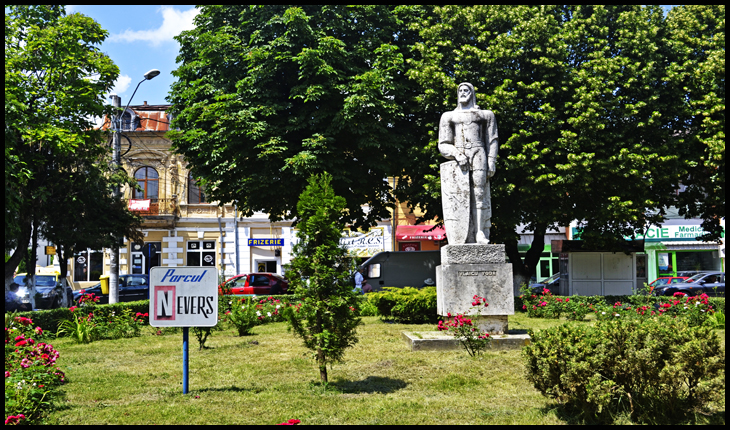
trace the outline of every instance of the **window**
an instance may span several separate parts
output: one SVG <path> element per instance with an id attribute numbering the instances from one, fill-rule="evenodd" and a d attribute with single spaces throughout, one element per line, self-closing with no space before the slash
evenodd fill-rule
<path id="1" fill-rule="evenodd" d="M 98 251 L 89 251 L 91 250 L 78 253 L 74 259 L 74 281 L 77 282 L 100 281 L 100 277 L 103 273 L 103 253 Z"/>
<path id="2" fill-rule="evenodd" d="M 207 203 L 205 195 L 199 184 L 199 180 L 194 179 L 191 172 L 188 176 L 188 204 L 196 204 Z"/>
<path id="3" fill-rule="evenodd" d="M 215 266 L 215 241 L 190 241 L 187 245 L 187 266 Z"/>
<path id="4" fill-rule="evenodd" d="M 267 276 L 263 275 L 251 275 L 251 277 L 249 285 L 252 286 L 268 286 L 269 284 L 269 279 Z"/>
<path id="5" fill-rule="evenodd" d="M 141 188 L 141 190 L 134 189 L 134 199 L 158 199 L 159 195 L 159 176 L 156 170 L 151 167 L 142 167 L 135 172 L 135 178 Z"/>
<path id="6" fill-rule="evenodd" d="M 131 111 L 128 110 L 122 114 L 121 121 L 121 129 L 124 131 L 134 131 L 139 126 L 140 122 L 138 115 L 133 115 Z"/>

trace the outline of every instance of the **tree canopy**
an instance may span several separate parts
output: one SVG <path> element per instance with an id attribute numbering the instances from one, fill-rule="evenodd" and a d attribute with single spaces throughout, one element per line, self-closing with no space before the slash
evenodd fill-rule
<path id="1" fill-rule="evenodd" d="M 367 225 L 385 217 L 393 195 L 425 210 L 423 219 L 441 219 L 437 127 L 440 114 L 455 107 L 457 84 L 466 81 L 475 85 L 480 106 L 495 112 L 501 142 L 496 175 L 492 178 L 493 242 L 505 243 L 511 260 L 519 263 L 517 226 L 524 225 L 535 232 L 534 245 L 514 271 L 523 278 L 533 273 L 543 249 L 546 231 L 578 221 L 583 240 L 608 249 L 662 221 L 667 207 L 678 206 L 688 216 L 702 216 L 713 238 L 720 234 L 718 217 L 724 217 L 724 7 L 677 7 L 666 17 L 659 6 L 487 6 L 402 7 L 280 6 L 203 7 L 193 30 L 181 33 L 178 78 L 169 96 L 180 132 L 173 138 L 175 147 L 187 158 L 195 175 L 203 177 L 214 200 L 237 203 L 244 213 L 267 211 L 273 219 L 297 216 L 295 204 L 310 174 L 330 171 L 336 193 L 347 199 L 344 221 Z M 383 179 L 391 175 L 403 178 L 392 191 Z"/>
<path id="2" fill-rule="evenodd" d="M 345 221 L 365 227 L 390 216 L 386 207 L 394 201 L 386 177 L 401 173 L 409 162 L 407 155 L 411 146 L 418 145 L 418 123 L 414 117 L 416 85 L 405 77 L 405 69 L 415 31 L 408 29 L 403 20 L 415 13 L 412 9 L 387 6 L 203 6 L 195 21 L 196 28 L 182 33 L 177 38 L 181 45 L 175 82 L 167 99 L 172 103 L 173 125 L 181 131 L 172 135 L 173 147 L 185 157 L 196 177 L 201 177 L 210 197 L 223 203 L 234 202 L 246 217 L 257 211 L 267 212 L 272 220 L 295 218 L 297 201 L 311 175 L 327 171 L 332 174 L 334 191 L 346 200 Z"/>
<path id="3" fill-rule="evenodd" d="M 725 18 L 723 5 L 688 5 L 674 8 L 669 12 L 667 19 L 669 38 L 676 60 L 669 68 L 671 81 L 680 88 L 685 98 L 680 115 L 682 120 L 680 154 L 688 162 L 684 165 L 688 171 L 682 182 L 687 187 L 677 197 L 681 215 L 704 218 L 703 227 L 710 235 L 707 239 L 717 238 L 721 232 L 720 219 L 725 217 L 725 59 Z"/>
<path id="4" fill-rule="evenodd" d="M 6 286 L 19 262 L 24 256 L 33 230 L 37 233 L 42 229 L 59 241 L 63 237 L 84 242 L 85 246 L 105 246 L 110 236 L 119 236 L 134 230 L 135 217 L 131 215 L 121 201 L 110 201 L 111 186 L 125 180 L 124 172 L 113 172 L 109 165 L 109 147 L 104 144 L 100 131 L 94 129 L 92 119 L 109 112 L 103 96 L 110 90 L 119 72 L 117 67 L 98 47 L 108 33 L 91 19 L 80 14 L 66 15 L 63 6 L 23 5 L 7 7 L 5 21 L 5 251 L 15 250 L 5 265 Z M 112 217 L 122 223 L 108 223 Z M 99 211 L 105 212 L 102 218 Z"/>
<path id="5" fill-rule="evenodd" d="M 529 277 L 543 249 L 543 235 L 548 229 L 579 220 L 583 239 L 608 248 L 627 237 L 643 234 L 650 223 L 661 223 L 665 208 L 676 203 L 675 196 L 681 181 L 687 178 L 685 162 L 699 157 L 684 146 L 687 120 L 682 80 L 669 77 L 677 58 L 661 8 L 633 6 L 450 6 L 437 9 L 424 22 L 416 23 L 423 41 L 415 45 L 419 55 L 409 65 L 408 74 L 425 89 L 421 102 L 431 113 L 453 108 L 457 83 L 467 81 L 475 84 L 480 106 L 494 111 L 499 125 L 500 147 L 497 174 L 492 178 L 493 226 L 492 236 L 497 243 L 505 243 L 512 262 L 519 261 L 516 226 L 523 224 L 535 232 L 535 242 L 526 259 L 528 270 L 516 264 L 515 271 Z M 438 190 L 438 177 L 425 175 L 422 186 Z M 425 151 L 434 152 L 436 143 L 433 139 Z"/>

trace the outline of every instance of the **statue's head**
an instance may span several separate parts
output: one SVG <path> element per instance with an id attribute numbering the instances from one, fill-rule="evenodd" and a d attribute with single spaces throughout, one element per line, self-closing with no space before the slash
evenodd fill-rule
<path id="1" fill-rule="evenodd" d="M 480 107 L 476 105 L 476 99 L 473 85 L 469 83 L 465 82 L 464 83 L 460 83 L 457 89 L 457 99 L 461 109 L 469 109 L 473 108 L 477 109 Z"/>

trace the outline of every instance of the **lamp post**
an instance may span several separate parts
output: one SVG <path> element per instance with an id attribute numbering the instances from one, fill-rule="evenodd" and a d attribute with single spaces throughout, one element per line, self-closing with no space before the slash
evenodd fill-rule
<path id="1" fill-rule="evenodd" d="M 137 90 L 142 82 L 152 79 L 160 74 L 160 70 L 153 69 L 144 74 L 144 79 L 138 83 L 124 110 L 116 114 L 112 120 L 113 130 L 113 155 L 112 164 L 115 171 L 121 166 L 121 145 L 120 141 L 121 131 L 121 118 L 129 106 Z M 118 241 L 112 246 L 110 258 L 109 299 L 110 304 L 119 302 L 119 271 L 120 241 Z M 121 98 L 116 95 L 111 95 L 113 107 L 119 108 L 121 104 Z M 120 194 L 120 189 L 118 185 L 114 191 L 114 195 L 118 198 Z"/>

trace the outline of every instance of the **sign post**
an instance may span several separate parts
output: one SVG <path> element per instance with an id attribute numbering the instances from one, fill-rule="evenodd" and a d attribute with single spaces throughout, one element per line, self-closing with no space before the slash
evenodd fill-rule
<path id="1" fill-rule="evenodd" d="M 209 267 L 156 267 L 150 268 L 150 302 L 149 306 L 150 324 L 154 327 L 183 327 L 183 394 L 187 394 L 189 390 L 189 327 L 212 327 L 216 325 L 218 320 L 218 297 L 216 273 Z"/>

